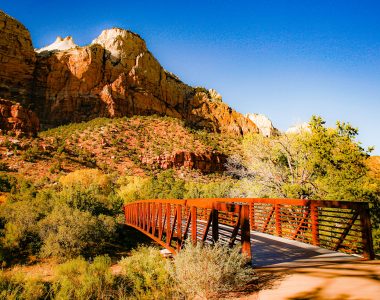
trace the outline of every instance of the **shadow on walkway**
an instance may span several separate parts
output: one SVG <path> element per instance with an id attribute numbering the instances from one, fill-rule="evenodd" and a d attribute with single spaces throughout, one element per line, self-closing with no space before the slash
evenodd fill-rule
<path id="1" fill-rule="evenodd" d="M 254 267 L 286 267 L 288 268 L 313 266 L 341 262 L 348 262 L 360 259 L 359 257 L 333 251 L 307 244 L 295 241 L 285 239 L 266 234 L 255 232 L 251 232 L 252 254 L 252 263 Z"/>

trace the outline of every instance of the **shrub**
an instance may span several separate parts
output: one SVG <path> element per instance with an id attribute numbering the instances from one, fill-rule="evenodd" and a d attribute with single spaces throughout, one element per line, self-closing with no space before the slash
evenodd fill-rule
<path id="1" fill-rule="evenodd" d="M 4 274 L 0 271 L 0 299 L 6 299 L 10 300 L 13 299 L 21 299 L 30 300 L 39 299 L 43 299 L 47 297 L 47 286 L 38 279 L 26 278 L 20 274 L 16 274 L 12 276 L 8 276 Z"/>
<path id="2" fill-rule="evenodd" d="M 41 251 L 41 255 L 45 257 L 54 256 L 62 258 L 68 258 L 91 253 L 100 249 L 104 246 L 104 242 L 110 239 L 116 230 L 116 225 L 113 218 L 104 215 L 94 216 L 89 212 L 84 212 L 66 205 L 55 207 L 51 213 L 45 218 L 39 222 L 39 233 L 43 243 Z"/>
<path id="3" fill-rule="evenodd" d="M 9 165 L 5 162 L 0 162 L 0 171 L 8 171 L 10 170 Z"/>
<path id="4" fill-rule="evenodd" d="M 133 251 L 130 257 L 123 258 L 120 262 L 122 270 L 122 276 L 126 283 L 131 297 L 134 299 L 170 299 L 174 296 L 175 290 L 174 282 L 169 273 L 166 260 L 160 255 L 158 250 L 152 247 L 141 247 Z"/>
<path id="5" fill-rule="evenodd" d="M 110 180 L 108 176 L 104 174 L 99 170 L 95 169 L 83 169 L 81 170 L 77 170 L 68 174 L 68 175 L 61 177 L 59 181 L 64 188 L 70 188 L 79 186 L 85 189 L 91 187 L 89 186 L 94 186 L 100 188 L 98 189 L 104 190 L 108 189 L 110 185 Z"/>
<path id="6" fill-rule="evenodd" d="M 7 175 L 0 174 L 0 192 L 10 192 L 13 186 L 14 187 L 16 185 L 17 181 L 14 177 Z"/>
<path id="7" fill-rule="evenodd" d="M 136 176 L 125 176 L 118 179 L 118 183 L 120 187 L 117 193 L 121 199 L 123 199 L 125 203 L 143 199 L 147 199 L 149 196 L 147 193 L 147 188 L 150 184 L 151 178 L 147 177 L 147 178 Z"/>
<path id="8" fill-rule="evenodd" d="M 231 189 L 233 188 L 233 180 L 224 180 L 222 181 L 211 182 L 207 183 L 189 182 L 185 184 L 186 191 L 183 198 L 224 198 L 229 197 Z"/>
<path id="9" fill-rule="evenodd" d="M 73 299 L 112 299 L 115 279 L 110 270 L 111 260 L 108 256 L 97 256 L 91 264 L 87 262 L 81 257 L 71 260 L 57 267 L 57 275 L 52 287 L 52 292 L 56 300 Z"/>
<path id="10" fill-rule="evenodd" d="M 180 291 L 188 297 L 192 298 L 196 297 L 205 298 L 217 297 L 219 293 L 237 290 L 255 279 L 253 269 L 247 265 L 247 258 L 240 253 L 240 249 L 236 247 L 230 250 L 227 246 L 217 243 L 213 246 L 209 245 L 201 245 L 200 243 L 195 246 L 188 242 L 185 248 L 178 253 L 174 260 L 174 266 L 171 270 L 172 275 L 175 279 Z"/>

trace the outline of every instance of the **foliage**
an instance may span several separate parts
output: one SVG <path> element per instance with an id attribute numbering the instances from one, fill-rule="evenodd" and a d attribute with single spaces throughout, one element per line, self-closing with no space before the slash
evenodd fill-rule
<path id="1" fill-rule="evenodd" d="M 3 224 L 0 228 L 0 241 L 3 259 L 11 259 L 21 254 L 25 255 L 56 256 L 61 259 L 80 255 L 91 255 L 102 250 L 106 243 L 104 242 L 114 240 L 116 236 L 116 227 L 115 216 L 120 213 L 121 199 L 114 194 L 111 181 L 103 174 L 98 173 L 94 175 L 91 171 L 79 172 L 84 175 L 77 180 L 78 172 L 73 175 L 62 178 L 62 184 L 57 186 L 53 189 L 46 189 L 39 190 L 31 183 L 23 181 L 16 181 L 11 189 L 7 202 L 0 206 L 0 220 Z M 87 180 L 88 174 L 100 177 L 96 179 Z"/>
<path id="2" fill-rule="evenodd" d="M 0 173 L 0 192 L 10 192 L 15 185 L 16 185 L 17 181 L 17 179 L 9 175 L 3 174 Z"/>
<path id="3" fill-rule="evenodd" d="M 31 278 L 26 278 L 20 274 L 10 275 L 6 275 L 0 271 L 0 299 L 8 299 L 6 300 L 19 299 L 26 300 L 43 299 L 47 294 L 47 285 L 41 282 L 40 280 Z"/>
<path id="4" fill-rule="evenodd" d="M 111 260 L 108 256 L 96 256 L 93 263 L 89 263 L 81 257 L 69 261 L 57 267 L 57 275 L 52 286 L 52 293 L 57 300 L 82 299 L 109 299 L 114 293 L 114 289 L 115 279 L 110 270 Z"/>
<path id="5" fill-rule="evenodd" d="M 248 178 L 253 180 L 256 186 L 256 196 L 283 197 L 292 198 L 312 198 L 342 200 L 364 200 L 367 192 L 365 189 L 368 185 L 367 168 L 365 162 L 369 154 L 355 140 L 358 131 L 348 124 L 338 122 L 336 128 L 326 128 L 322 119 L 314 116 L 310 123 L 310 131 L 304 131 L 298 134 L 288 134 L 267 138 L 260 135 L 255 135 L 247 137 L 244 142 L 244 158 L 239 162 L 236 157 L 229 161 L 229 169 L 230 173 L 241 178 Z"/>
<path id="6" fill-rule="evenodd" d="M 151 177 L 129 176 L 125 176 L 120 178 L 117 183 L 121 186 L 120 187 L 117 192 L 119 197 L 124 200 L 124 203 L 131 202 L 138 200 L 145 199 L 150 199 L 149 191 L 145 188 L 151 185 Z"/>
<path id="7" fill-rule="evenodd" d="M 190 181 L 185 184 L 185 189 L 184 198 L 225 198 L 229 197 L 231 190 L 235 183 L 231 180 L 225 179 L 227 180 L 222 180 L 211 182 L 206 183 L 202 183 Z"/>
<path id="8" fill-rule="evenodd" d="M 110 178 L 99 170 L 95 169 L 80 169 L 82 170 L 77 170 L 68 174 L 64 176 L 59 179 L 60 184 L 65 188 L 74 188 L 79 186 L 85 189 L 92 187 L 96 187 L 102 190 L 107 189 L 110 185 Z"/>
<path id="9" fill-rule="evenodd" d="M 132 251 L 131 256 L 122 259 L 120 262 L 122 269 L 122 276 L 126 283 L 129 289 L 129 292 L 133 299 L 171 299 L 175 293 L 175 286 L 173 285 L 173 281 L 168 270 L 167 263 L 156 248 L 148 247 L 143 248 L 141 247 Z"/>
<path id="10" fill-rule="evenodd" d="M 240 249 L 237 247 L 230 249 L 226 246 L 216 242 L 215 246 L 198 244 L 194 247 L 191 243 L 187 243 L 185 248 L 177 254 L 174 260 L 174 266 L 171 270 L 172 275 L 175 279 L 179 289 L 185 295 L 190 298 L 216 298 L 222 292 L 227 292 L 239 289 L 255 279 L 253 269 L 247 263 L 247 258 L 240 254 Z"/>
<path id="11" fill-rule="evenodd" d="M 114 218 L 102 215 L 96 216 L 87 211 L 83 211 L 67 206 L 54 207 L 52 212 L 38 224 L 40 236 L 43 244 L 41 250 L 41 255 L 45 257 L 51 256 L 64 258 L 77 256 L 81 254 L 92 253 L 99 251 L 107 240 L 115 233 L 116 227 Z"/>

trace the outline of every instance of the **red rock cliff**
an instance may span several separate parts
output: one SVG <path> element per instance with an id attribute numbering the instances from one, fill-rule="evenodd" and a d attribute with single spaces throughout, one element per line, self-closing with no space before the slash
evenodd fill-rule
<path id="1" fill-rule="evenodd" d="M 131 32 L 117 28 L 106 30 L 88 46 L 78 48 L 72 41 L 59 39 L 60 45 L 65 42 L 65 50 L 55 50 L 50 47 L 45 51 L 38 53 L 36 64 L 34 53 L 30 51 L 32 46 L 28 32 L 21 24 L 2 13 L 2 18 L 7 21 L 0 24 L 0 32 L 4 45 L 0 51 L 0 71 L 0 88 L 3 92 L 3 97 L 24 101 L 29 93 L 32 93 L 32 101 L 28 104 L 37 113 L 43 127 L 52 127 L 63 124 L 85 121 L 98 117 L 114 117 L 155 114 L 174 117 L 185 120 L 192 126 L 204 128 L 219 132 L 233 132 L 239 134 L 250 132 L 258 132 L 256 125 L 250 120 L 231 108 L 207 90 L 195 89 L 183 83 L 175 76 L 165 70 L 148 50 L 143 39 Z M 31 77 L 34 83 L 30 89 Z M 17 70 L 21 70 L 20 74 L 16 74 Z M 13 44 L 20 45 L 14 48 Z"/>
<path id="2" fill-rule="evenodd" d="M 0 97 L 16 100 L 25 103 L 30 97 L 32 90 L 33 71 L 35 66 L 36 56 L 32 44 L 29 32 L 21 23 L 0 11 Z"/>
<path id="3" fill-rule="evenodd" d="M 12 132 L 16 134 L 16 136 L 25 135 L 29 135 L 31 136 L 36 135 L 39 129 L 39 121 L 35 113 L 30 110 L 24 108 L 18 103 L 6 100 L 0 98 L 0 132 Z"/>

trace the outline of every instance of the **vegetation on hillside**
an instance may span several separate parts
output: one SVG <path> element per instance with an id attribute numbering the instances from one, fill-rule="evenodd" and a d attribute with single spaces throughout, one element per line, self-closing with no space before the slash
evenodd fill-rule
<path id="1" fill-rule="evenodd" d="M 85 123 L 68 125 L 42 132 L 37 139 L 17 139 L 7 136 L 0 137 L 2 154 L 0 166 L 0 262 L 6 270 L 17 264 L 30 264 L 51 261 L 62 264 L 55 270 L 55 278 L 47 281 L 6 272 L 0 275 L 0 297 L 18 299 L 38 299 L 42 298 L 65 299 L 161 299 L 173 297 L 217 297 L 223 293 L 237 289 L 235 277 L 247 284 L 253 276 L 236 249 L 232 251 L 222 247 L 202 248 L 189 245 L 173 262 L 163 261 L 155 248 L 137 247 L 139 240 L 122 226 L 121 204 L 141 199 L 251 197 L 276 197 L 370 201 L 373 220 L 375 247 L 380 251 L 380 184 L 376 161 L 368 160 L 369 154 L 356 140 L 357 130 L 348 124 L 340 123 L 334 128 L 327 128 L 321 118 L 314 117 L 310 123 L 310 131 L 266 138 L 260 135 L 248 135 L 242 139 L 189 129 L 176 119 L 154 117 L 98 119 Z M 229 156 L 228 172 L 206 175 L 182 169 L 152 169 L 142 163 L 141 158 L 173 153 L 178 150 L 201 151 L 218 151 Z M 122 270 L 118 273 L 111 273 L 110 266 L 116 263 Z M 204 278 L 188 275 L 201 269 Z M 219 272 L 206 273 L 210 266 Z M 236 269 L 228 265 L 232 261 Z"/>

